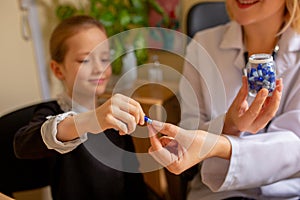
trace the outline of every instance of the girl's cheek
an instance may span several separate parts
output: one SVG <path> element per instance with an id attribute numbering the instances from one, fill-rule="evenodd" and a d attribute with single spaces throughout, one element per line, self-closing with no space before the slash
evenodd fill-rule
<path id="1" fill-rule="evenodd" d="M 110 65 L 105 71 L 106 75 L 110 77 L 112 73 L 112 67 Z"/>

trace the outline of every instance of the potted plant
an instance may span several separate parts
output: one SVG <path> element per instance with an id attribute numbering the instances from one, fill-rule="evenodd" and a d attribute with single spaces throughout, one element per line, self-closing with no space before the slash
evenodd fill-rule
<path id="1" fill-rule="evenodd" d="M 162 17 L 161 24 L 167 27 L 170 21 L 168 15 L 160 5 L 154 0 L 90 0 L 85 4 L 76 5 L 71 3 L 67 3 L 59 4 L 56 8 L 56 16 L 61 20 L 77 14 L 86 14 L 91 16 L 99 20 L 105 27 L 109 36 L 115 35 L 121 32 L 129 30 L 133 28 L 145 27 L 149 27 L 149 13 L 151 9 L 158 13 Z M 144 63 L 148 59 L 148 55 L 146 47 L 146 43 L 145 38 L 141 35 L 137 34 L 133 44 L 135 48 L 135 53 L 137 60 L 137 64 L 140 65 Z M 122 58 L 125 47 L 123 41 L 114 40 L 113 48 L 114 50 L 114 62 L 112 63 L 113 69 L 113 74 L 120 74 L 122 70 Z"/>

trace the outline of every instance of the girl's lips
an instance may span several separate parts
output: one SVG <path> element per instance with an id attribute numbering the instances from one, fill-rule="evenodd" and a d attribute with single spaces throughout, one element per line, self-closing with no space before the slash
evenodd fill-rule
<path id="1" fill-rule="evenodd" d="M 104 78 L 100 78 L 102 79 L 92 79 L 88 81 L 94 84 L 98 84 L 98 85 L 102 84 L 107 80 Z"/>
<path id="2" fill-rule="evenodd" d="M 259 2 L 259 0 L 236 0 L 239 8 L 245 9 L 246 8 L 250 7 L 255 4 Z"/>

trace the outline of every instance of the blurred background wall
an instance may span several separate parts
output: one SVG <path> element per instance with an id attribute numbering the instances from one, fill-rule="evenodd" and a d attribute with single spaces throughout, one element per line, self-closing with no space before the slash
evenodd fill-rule
<path id="1" fill-rule="evenodd" d="M 0 25 L 1 29 L 0 38 L 0 42 L 1 46 L 0 51 L 0 88 L 1 94 L 0 112 L 1 114 L 30 103 L 38 101 L 42 98 L 41 97 L 39 88 L 38 75 L 36 71 L 36 66 L 32 42 L 23 40 L 21 34 L 21 13 L 19 8 L 19 4 L 17 0 L 2 0 L 0 8 Z"/>

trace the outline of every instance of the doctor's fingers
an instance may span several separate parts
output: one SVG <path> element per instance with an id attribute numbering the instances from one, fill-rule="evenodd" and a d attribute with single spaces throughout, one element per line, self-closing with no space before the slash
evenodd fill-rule
<path id="1" fill-rule="evenodd" d="M 164 123 L 154 120 L 153 119 L 152 126 L 156 131 L 161 133 L 167 136 L 174 138 L 182 147 L 186 149 L 189 148 L 192 143 L 196 141 L 194 140 L 198 137 L 199 131 L 197 130 L 186 130 L 175 125 L 168 123 Z"/>
<path id="2" fill-rule="evenodd" d="M 148 151 L 151 156 L 159 163 L 164 167 L 167 167 L 178 160 L 178 157 L 174 154 L 169 151 L 165 148 L 162 148 L 158 150 L 155 150 L 152 145 Z"/>
<path id="3" fill-rule="evenodd" d="M 239 118 L 248 108 L 247 98 L 248 94 L 247 83 L 247 79 L 244 75 L 242 78 L 242 80 L 243 84 L 240 89 L 238 93 L 230 106 L 226 115 L 227 122 L 229 122 L 234 123 L 232 125 L 236 126 L 237 129 L 239 129 L 240 120 Z M 228 126 L 228 123 L 227 124 Z"/>
<path id="4" fill-rule="evenodd" d="M 245 105 L 246 100 L 248 95 L 247 83 L 247 79 L 244 75 L 242 78 L 242 85 L 238 93 L 232 103 L 227 113 L 232 117 L 235 118 L 233 117 L 237 118 L 238 117 L 240 112 L 241 112 L 241 109 L 246 111 L 248 104 Z"/>
<path id="5" fill-rule="evenodd" d="M 151 146 L 152 146 L 152 151 L 155 150 L 159 150 L 163 148 L 166 148 L 168 151 L 177 155 L 182 155 L 183 150 L 182 149 L 178 142 L 172 137 L 167 136 L 163 136 L 159 138 L 156 133 L 157 133 L 155 129 L 151 126 L 148 126 L 149 133 Z"/>
<path id="6" fill-rule="evenodd" d="M 232 104 L 234 105 L 234 108 L 239 108 L 242 103 L 246 100 L 248 95 L 248 91 L 247 86 L 248 88 L 247 82 L 247 78 L 248 77 L 244 76 L 242 78 L 242 85 L 239 91 Z"/>
<path id="7" fill-rule="evenodd" d="M 168 123 L 164 123 L 159 121 L 153 120 L 151 125 L 156 131 L 168 136 L 175 138 L 176 136 L 179 132 L 183 132 L 185 130 L 175 125 Z"/>
<path id="8" fill-rule="evenodd" d="M 282 80 L 280 79 L 278 80 L 277 81 L 277 86 L 273 93 L 271 97 L 268 97 L 267 102 L 263 107 L 262 111 L 253 123 L 253 132 L 256 132 L 265 127 L 270 120 L 274 117 L 279 107 L 281 99 L 283 86 L 282 84 Z"/>
<path id="9" fill-rule="evenodd" d="M 149 137 L 151 145 L 151 146 L 148 151 L 151 156 L 157 161 L 164 166 L 166 166 L 169 164 L 170 160 L 170 151 L 169 153 L 167 149 L 164 149 L 160 139 L 159 138 L 157 134 L 158 132 L 150 125 L 147 126 L 149 133 Z"/>
<path id="10" fill-rule="evenodd" d="M 267 108 L 270 107 L 272 107 L 269 109 L 273 110 L 274 110 L 274 108 L 276 108 L 276 112 L 278 108 L 281 100 L 283 87 L 282 80 L 283 79 L 280 79 L 276 81 L 276 85 L 277 85 L 271 97 L 268 97 L 268 103 Z M 273 109 L 271 108 L 273 107 Z"/>
<path id="11" fill-rule="evenodd" d="M 240 121 L 243 123 L 240 123 L 238 128 L 239 128 L 240 131 L 250 131 L 247 129 L 252 127 L 251 126 L 252 124 L 259 115 L 266 100 L 268 95 L 268 90 L 263 88 L 258 93 L 252 103 L 249 107 L 247 111 L 243 113 L 244 114 L 240 117 Z"/>
<path id="12" fill-rule="evenodd" d="M 161 149 L 163 148 L 161 143 L 157 135 L 158 132 L 151 126 L 150 125 L 146 127 L 148 128 L 150 142 L 151 146 L 149 149 L 149 152 L 151 147 L 152 152 L 153 151 L 156 151 Z"/>
<path id="13" fill-rule="evenodd" d="M 175 174 L 179 174 L 181 173 L 191 165 L 189 165 L 181 162 L 188 159 L 184 159 L 185 153 L 186 151 L 182 148 L 174 138 L 166 136 L 164 136 L 158 139 L 157 135 L 154 135 L 150 137 L 150 141 L 152 145 L 149 149 L 149 154 L 159 163 L 163 166 L 165 167 L 171 172 Z M 153 134 L 154 129 L 150 126 L 148 126 L 149 130 Z"/>

